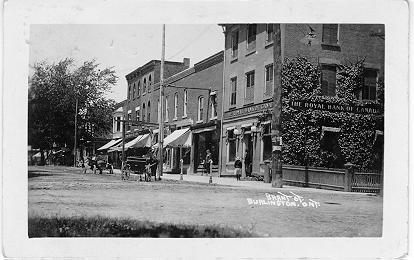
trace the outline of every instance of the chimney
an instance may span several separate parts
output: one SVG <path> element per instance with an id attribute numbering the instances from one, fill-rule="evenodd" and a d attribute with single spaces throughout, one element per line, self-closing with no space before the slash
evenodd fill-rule
<path id="1" fill-rule="evenodd" d="M 190 66 L 190 58 L 184 58 L 183 61 L 184 66 L 187 68 L 191 67 Z"/>

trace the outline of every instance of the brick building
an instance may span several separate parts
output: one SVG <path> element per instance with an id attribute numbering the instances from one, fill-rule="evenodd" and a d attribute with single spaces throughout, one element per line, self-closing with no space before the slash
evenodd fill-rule
<path id="1" fill-rule="evenodd" d="M 158 108 L 155 101 L 159 95 L 159 86 L 158 86 L 160 78 L 160 68 L 161 62 L 158 60 L 153 60 L 138 68 L 132 72 L 126 75 L 127 85 L 127 97 L 125 105 L 123 109 L 126 117 L 126 119 L 148 122 L 157 122 L 158 114 Z M 164 77 L 167 78 L 177 73 L 189 68 L 190 62 L 189 58 L 184 58 L 182 62 L 165 61 L 164 70 Z M 143 130 L 138 127 L 126 126 L 126 133 L 127 139 L 138 135 L 139 130 Z"/>
<path id="2" fill-rule="evenodd" d="M 169 125 L 171 129 L 179 129 L 190 128 L 192 136 L 192 143 L 191 148 L 183 148 L 167 149 L 167 158 L 166 163 L 168 170 L 175 171 L 179 171 L 179 161 L 182 157 L 184 161 L 184 166 L 190 174 L 202 169 L 201 163 L 205 158 L 207 149 L 211 150 L 214 172 L 218 168 L 219 156 L 219 151 L 221 109 L 223 73 L 223 50 L 197 63 L 192 67 L 184 71 L 167 78 L 165 82 L 165 109 L 164 113 L 165 123 Z"/>
<path id="3" fill-rule="evenodd" d="M 243 174 L 251 174 L 264 175 L 264 160 L 271 158 L 272 147 L 270 136 L 265 136 L 258 132 L 270 133 L 270 121 L 260 121 L 259 118 L 264 112 L 272 110 L 273 82 L 273 26 L 265 24 L 227 24 L 222 25 L 225 31 L 225 50 L 223 108 L 223 138 L 221 144 L 222 163 L 220 167 L 221 175 L 228 175 L 233 174 L 235 156 L 243 158 Z M 282 54 L 285 58 L 298 57 L 304 57 L 314 64 L 318 64 L 321 72 L 321 91 L 323 96 L 336 96 L 336 73 L 339 65 L 364 59 L 364 87 L 356 95 L 358 100 L 372 100 L 376 98 L 377 82 L 384 77 L 384 25 L 328 24 L 281 24 L 281 46 Z M 334 127 L 326 127 L 321 130 L 323 135 L 323 131 L 340 131 Z"/>

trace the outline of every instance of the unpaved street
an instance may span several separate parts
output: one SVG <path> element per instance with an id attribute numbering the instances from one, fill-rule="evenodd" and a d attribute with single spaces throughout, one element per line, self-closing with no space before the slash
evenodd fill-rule
<path id="1" fill-rule="evenodd" d="M 151 182 L 121 181 L 119 176 L 82 174 L 80 169 L 46 166 L 44 167 L 29 167 L 29 185 L 28 189 L 29 216 L 105 216 L 162 222 L 193 224 L 217 224 L 247 230 L 262 236 L 281 236 L 285 237 L 294 236 L 381 236 L 382 224 L 382 197 L 364 194 L 323 191 L 308 189 L 251 189 L 244 187 L 221 186 L 170 180 L 163 180 L 159 182 Z M 311 199 L 319 203 L 319 207 L 294 207 L 267 205 L 249 204 L 247 199 L 266 199 L 265 193 L 276 194 L 278 190 L 286 195 L 291 191 L 307 200 Z"/>

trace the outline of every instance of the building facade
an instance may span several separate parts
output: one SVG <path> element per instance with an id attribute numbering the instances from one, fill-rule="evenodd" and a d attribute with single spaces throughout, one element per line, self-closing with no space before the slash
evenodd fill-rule
<path id="1" fill-rule="evenodd" d="M 269 24 L 223 24 L 225 35 L 225 50 L 223 108 L 223 136 L 221 148 L 222 160 L 220 167 L 221 175 L 233 175 L 235 158 L 240 157 L 243 161 L 242 175 L 263 175 L 265 170 L 265 161 L 271 159 L 272 149 L 272 143 L 270 134 L 273 87 L 274 72 L 273 67 L 273 26 Z M 321 90 L 316 94 L 322 98 L 327 97 L 331 98 L 336 102 L 340 102 L 350 105 L 358 105 L 360 101 L 375 101 L 378 97 L 378 82 L 383 80 L 384 74 L 384 25 L 328 24 L 281 24 L 281 52 L 284 59 L 302 57 L 319 68 Z M 338 88 L 338 77 L 341 65 L 363 62 L 363 87 L 355 95 L 352 101 L 342 98 Z M 323 137 L 325 133 L 340 132 L 339 126 L 328 122 L 326 126 L 320 126 L 318 132 Z M 334 167 L 341 167 L 341 163 L 336 163 Z"/>

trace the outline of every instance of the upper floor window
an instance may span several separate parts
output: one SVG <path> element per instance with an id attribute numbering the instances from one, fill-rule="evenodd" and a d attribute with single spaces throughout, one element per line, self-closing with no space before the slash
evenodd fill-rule
<path id="1" fill-rule="evenodd" d="M 322 41 L 323 44 L 336 45 L 338 44 L 338 24 L 323 24 Z"/>
<path id="2" fill-rule="evenodd" d="M 336 65 L 326 64 L 322 64 L 321 67 L 321 94 L 324 95 L 331 96 L 335 96 L 336 94 Z"/>
<path id="3" fill-rule="evenodd" d="M 132 97 L 134 100 L 135 96 L 135 90 L 136 86 L 134 82 L 132 92 Z"/>
<path id="4" fill-rule="evenodd" d="M 203 121 L 203 117 L 204 105 L 204 97 L 202 96 L 201 95 L 198 99 L 198 108 L 197 121 Z"/>
<path id="5" fill-rule="evenodd" d="M 121 118 L 122 117 L 116 117 L 116 132 L 120 132 L 121 130 L 121 120 L 120 122 Z"/>
<path id="6" fill-rule="evenodd" d="M 175 93 L 174 96 L 174 119 L 177 119 L 178 109 L 178 93 Z"/>
<path id="7" fill-rule="evenodd" d="M 231 33 L 231 56 L 233 59 L 238 57 L 238 50 L 239 36 L 239 32 L 240 31 L 236 30 Z"/>
<path id="8" fill-rule="evenodd" d="M 146 87 L 147 81 L 146 83 L 146 78 L 144 78 L 143 83 L 143 91 L 141 92 L 145 93 L 146 91 Z"/>
<path id="9" fill-rule="evenodd" d="M 269 95 L 272 93 L 273 85 L 273 77 L 274 75 L 273 64 L 272 64 L 265 66 L 265 95 Z"/>
<path id="10" fill-rule="evenodd" d="M 142 122 L 145 122 L 146 110 L 145 103 L 143 103 L 142 106 Z"/>
<path id="11" fill-rule="evenodd" d="M 358 98 L 361 100 L 375 100 L 376 98 L 376 93 L 377 79 L 378 71 L 374 69 L 369 69 L 365 68 L 363 74 L 363 82 L 362 91 L 360 91 Z"/>
<path id="12" fill-rule="evenodd" d="M 147 122 L 150 122 L 151 106 L 150 101 L 148 101 L 147 110 Z"/>
<path id="13" fill-rule="evenodd" d="M 140 121 L 140 107 L 136 107 L 135 112 L 135 119 L 136 121 Z"/>
<path id="14" fill-rule="evenodd" d="M 210 95 L 210 102 L 211 100 L 210 104 L 211 112 L 210 119 L 214 119 L 217 118 L 217 96 L 215 92 L 212 92 Z"/>
<path id="15" fill-rule="evenodd" d="M 247 30 L 247 50 L 250 51 L 255 50 L 256 46 L 256 35 L 257 25 L 255 24 L 249 24 Z"/>
<path id="16" fill-rule="evenodd" d="M 246 102 L 253 102 L 254 100 L 254 94 L 255 76 L 255 72 L 253 71 L 246 73 L 246 83 L 245 98 Z"/>
<path id="17" fill-rule="evenodd" d="M 131 85 L 128 85 L 128 88 L 127 99 L 130 99 L 131 97 Z"/>
<path id="18" fill-rule="evenodd" d="M 167 121 L 168 123 L 169 118 L 169 114 L 168 101 L 168 97 L 165 97 L 165 118 L 164 118 L 166 123 Z"/>
<path id="19" fill-rule="evenodd" d="M 266 24 L 266 43 L 270 43 L 273 42 L 273 38 L 274 28 L 273 24 Z"/>
<path id="20" fill-rule="evenodd" d="M 151 89 L 152 81 L 152 77 L 153 76 L 149 75 L 148 80 L 148 90 L 150 93 Z"/>
<path id="21" fill-rule="evenodd" d="M 138 81 L 137 86 L 137 97 L 141 96 L 140 95 L 140 81 Z"/>
<path id="22" fill-rule="evenodd" d="M 126 130 L 128 130 L 128 132 L 131 128 L 131 125 L 128 121 Z M 128 117 L 127 118 L 129 122 L 131 119 L 131 112 L 128 112 Z"/>
<path id="23" fill-rule="evenodd" d="M 183 117 L 187 117 L 187 110 L 188 94 L 186 89 L 184 92 L 184 100 L 183 113 Z"/>
<path id="24" fill-rule="evenodd" d="M 231 79 L 231 91 L 230 102 L 230 106 L 232 106 L 236 105 L 236 100 L 237 84 L 237 77 L 235 77 Z"/>

